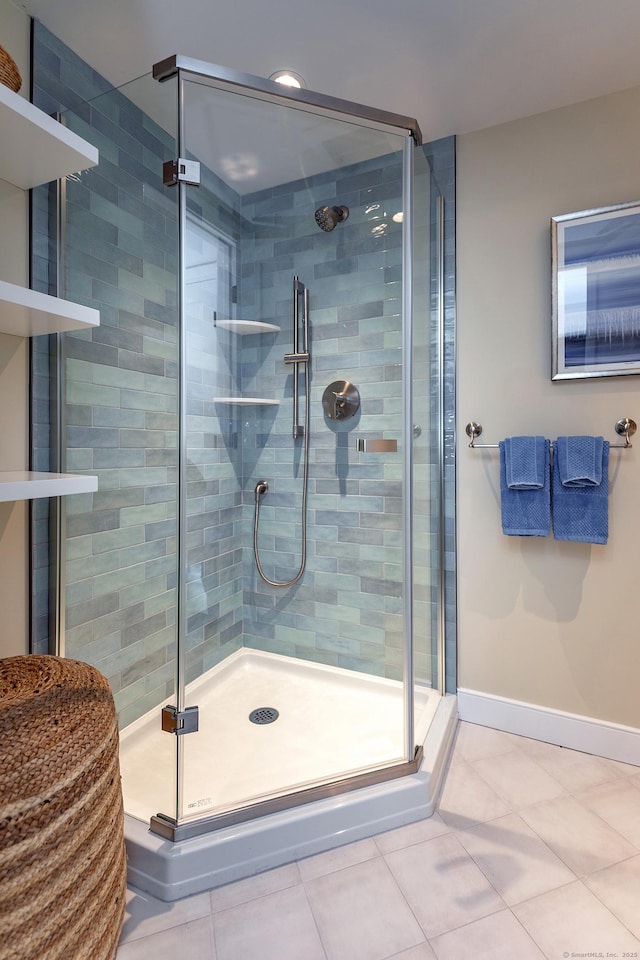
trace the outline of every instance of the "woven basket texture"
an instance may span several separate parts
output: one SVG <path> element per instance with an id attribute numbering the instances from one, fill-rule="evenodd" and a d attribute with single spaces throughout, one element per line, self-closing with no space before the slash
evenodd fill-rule
<path id="1" fill-rule="evenodd" d="M 22 84 L 22 79 L 18 69 L 14 61 L 8 52 L 0 44 L 0 82 L 14 91 L 18 92 Z"/>
<path id="2" fill-rule="evenodd" d="M 107 679 L 94 668 L 79 661 L 36 655 L 0 659 L 0 728 L 2 735 L 0 786 L 0 955 L 7 960 L 113 960 L 121 930 L 125 904 L 126 874 L 122 799 L 118 755 L 119 738 L 113 696 Z"/>

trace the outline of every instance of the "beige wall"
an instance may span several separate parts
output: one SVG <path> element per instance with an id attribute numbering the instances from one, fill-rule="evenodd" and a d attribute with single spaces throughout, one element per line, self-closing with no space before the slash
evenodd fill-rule
<path id="1" fill-rule="evenodd" d="M 28 515 L 26 503 L 0 503 L 0 609 L 2 613 L 2 625 L 0 631 L 0 657 L 27 652 L 28 638 Z M 0 470 L 26 469 L 28 465 L 28 341 L 0 334 Z M 28 280 L 28 211 L 26 194 L 0 181 L 0 279 L 26 285 Z M 29 19 L 24 12 L 6 0 L 0 0 L 0 41 L 14 59 L 23 77 L 22 95 L 28 96 L 29 54 Z"/>
<path id="2" fill-rule="evenodd" d="M 640 199 L 640 87 L 628 91 L 460 137 L 458 144 L 458 295 L 459 349 L 458 389 L 459 593 L 459 685 L 464 688 L 640 728 L 640 440 L 632 451 L 611 451 L 610 536 L 606 546 L 560 542 L 550 539 L 505 537 L 500 528 L 498 450 L 469 451 L 463 426 L 473 418 L 484 425 L 483 441 L 494 442 L 508 435 L 541 433 L 551 438 L 566 433 L 600 434 L 615 442 L 614 423 L 624 415 L 640 421 L 640 377 L 634 376 L 562 382 L 550 382 L 550 256 L 549 223 L 551 216 Z"/>

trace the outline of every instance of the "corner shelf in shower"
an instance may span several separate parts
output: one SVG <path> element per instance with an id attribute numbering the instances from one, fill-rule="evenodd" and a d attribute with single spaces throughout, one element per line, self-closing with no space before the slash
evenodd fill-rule
<path id="1" fill-rule="evenodd" d="M 272 399 L 249 397 L 218 397 L 212 402 L 230 405 L 272 405 L 276 406 L 280 404 L 280 401 L 276 399 Z"/>
<path id="2" fill-rule="evenodd" d="M 257 321 L 226 319 L 216 319 L 215 326 L 219 328 L 228 330 L 239 336 L 272 332 L 276 333 L 280 331 L 281 327 L 275 324 L 261 321 Z"/>
<path id="3" fill-rule="evenodd" d="M 95 492 L 98 488 L 98 481 L 96 476 L 47 473 L 24 471 L 0 472 L 0 502 L 37 499 L 42 498 L 64 496 L 76 493 Z"/>

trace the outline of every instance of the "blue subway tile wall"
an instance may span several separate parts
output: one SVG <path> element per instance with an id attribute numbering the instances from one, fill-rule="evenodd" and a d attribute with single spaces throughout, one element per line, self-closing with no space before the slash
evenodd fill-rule
<path id="1" fill-rule="evenodd" d="M 281 327 L 280 333 L 243 339 L 241 364 L 243 391 L 248 395 L 273 397 L 281 402 L 266 424 L 248 416 L 243 424 L 246 598 L 244 620 L 244 644 L 253 647 L 395 679 L 402 677 L 400 645 L 403 627 L 400 597 L 402 593 L 401 501 L 402 485 L 401 455 L 358 454 L 355 437 L 401 436 L 401 313 L 397 278 L 402 256 L 402 225 L 391 218 L 402 208 L 402 152 L 389 153 L 387 140 L 381 157 L 243 197 L 242 281 L 239 308 L 247 320 L 274 322 Z M 280 591 L 261 582 L 253 558 L 254 486 L 258 480 L 267 479 L 270 491 L 261 501 L 258 544 L 263 567 L 270 578 L 285 581 L 295 577 L 301 560 L 302 522 L 303 439 L 292 440 L 293 373 L 282 357 L 292 351 L 293 278 L 296 274 L 309 290 L 312 378 L 310 395 L 309 482 L 306 573 L 298 584 Z M 321 404 L 324 389 L 334 380 L 355 382 L 362 400 L 358 415 L 344 423 L 326 418 Z M 320 206 L 348 205 L 350 217 L 328 234 L 317 227 L 313 212 Z M 294 239 L 278 239 L 286 230 Z M 263 283 L 266 262 L 270 282 Z"/>
<path id="2" fill-rule="evenodd" d="M 51 188 L 40 188 L 34 195 L 32 271 L 41 288 L 99 309 L 101 322 L 97 329 L 64 335 L 66 470 L 98 474 L 99 492 L 66 498 L 64 578 L 66 582 L 65 655 L 92 661 L 111 681 L 123 727 L 172 693 L 174 676 L 176 583 L 176 265 L 177 223 L 175 198 L 166 192 L 159 181 L 162 162 L 175 154 L 172 139 L 135 106 L 130 98 L 112 87 L 37 22 L 34 31 L 34 102 L 47 112 L 61 112 L 70 128 L 100 148 L 100 166 L 66 179 L 64 278 L 58 287 L 50 239 L 53 235 Z M 34 583 L 34 649 L 44 652 L 48 643 L 48 586 L 42 573 Z M 33 463 L 47 470 L 49 411 L 45 400 L 35 411 Z M 44 337 L 34 343 L 35 389 L 48 399 L 47 376 L 55 345 Z M 44 534 L 38 537 L 33 554 L 37 571 L 46 570 L 51 545 Z M 42 516 L 33 525 L 40 531 L 47 523 Z"/>
<path id="3" fill-rule="evenodd" d="M 402 677 L 402 616 L 401 459 L 356 453 L 355 437 L 401 436 L 401 226 L 390 217 L 401 209 L 401 154 L 379 158 L 242 197 L 205 168 L 201 187 L 188 192 L 186 275 L 187 379 L 186 680 L 193 678 L 242 645 L 394 678 Z M 70 109 L 67 122 L 102 151 L 99 167 L 68 183 L 66 296 L 100 308 L 102 327 L 89 333 L 67 335 L 67 469 L 99 474 L 99 492 L 67 501 L 67 654 L 92 661 L 109 676 L 124 726 L 172 693 L 176 634 L 177 361 L 176 316 L 177 254 L 175 196 L 160 186 L 160 162 L 174 156 L 173 141 L 122 92 L 115 91 L 39 24 L 35 24 L 35 99 L 44 110 Z M 450 202 L 453 194 L 452 140 L 426 147 L 430 169 L 418 239 L 423 287 L 417 292 L 416 403 L 423 429 L 414 451 L 421 494 L 416 497 L 416 670 L 425 684 L 435 680 L 433 640 L 436 601 L 433 498 L 424 495 L 435 478 L 433 431 L 433 295 L 428 283 L 433 252 L 433 207 L 427 199 L 435 176 Z M 269 479 L 270 492 L 263 501 L 259 535 L 260 557 L 269 576 L 286 580 L 296 572 L 300 557 L 301 441 L 291 439 L 292 376 L 282 357 L 291 350 L 292 278 L 297 273 L 311 291 L 312 361 L 308 565 L 303 582 L 288 590 L 275 590 L 259 580 L 253 559 L 253 489 L 258 479 Z M 48 517 L 34 513 L 33 650 L 46 651 L 48 631 Z M 34 196 L 33 276 L 41 289 L 55 293 L 51 191 L 45 187 Z M 49 468 L 49 341 L 42 337 L 34 345 L 34 464 Z M 342 378 L 356 382 L 363 398 L 359 416 L 345 425 L 328 421 L 320 404 L 326 384 Z M 329 234 L 319 231 L 312 214 L 319 204 L 349 204 L 351 217 Z M 446 278 L 448 383 L 453 384 L 453 263 L 449 255 Z M 447 645 L 452 657 L 455 640 L 451 523 L 446 524 L 449 546 Z M 239 337 L 224 320 L 265 320 L 282 330 Z M 278 400 L 280 405 L 243 406 L 220 402 L 238 396 Z"/>
<path id="4" fill-rule="evenodd" d="M 231 317 L 241 223 L 238 195 L 203 165 L 201 187 L 188 187 L 185 246 L 186 406 L 186 457 L 187 461 L 186 518 L 185 678 L 188 683 L 242 645 L 243 627 L 243 568 L 241 544 L 242 509 L 239 482 L 240 430 L 228 410 L 215 402 L 217 397 L 230 395 L 237 387 L 235 340 L 223 324 Z"/>

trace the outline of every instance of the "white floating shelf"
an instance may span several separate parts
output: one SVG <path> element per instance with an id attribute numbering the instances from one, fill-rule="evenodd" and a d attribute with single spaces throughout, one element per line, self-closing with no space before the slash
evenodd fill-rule
<path id="1" fill-rule="evenodd" d="M 96 476 L 90 476 L 36 472 L 12 471 L 10 472 L 0 472 L 0 502 L 64 496 L 76 493 L 95 492 L 98 488 L 98 480 Z"/>
<path id="2" fill-rule="evenodd" d="M 269 332 L 275 333 L 280 331 L 281 327 L 275 324 L 259 321 L 238 320 L 230 319 L 217 319 L 215 323 L 215 327 L 228 330 L 238 335 L 247 335 L 264 333 Z"/>
<path id="3" fill-rule="evenodd" d="M 279 405 L 281 401 L 272 399 L 245 397 L 220 397 L 218 398 L 214 398 L 214 402 L 217 403 L 233 405 Z"/>
<path id="4" fill-rule="evenodd" d="M 7 181 L 24 190 L 79 172 L 98 163 L 99 155 L 96 148 L 4 85 L 0 84 L 0 127 L 2 134 L 0 141 L 0 178 Z"/>
<path id="5" fill-rule="evenodd" d="M 100 315 L 98 310 L 67 301 L 0 280 L 0 332 L 16 336 L 25 337 L 82 329 L 99 325 Z"/>

